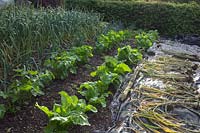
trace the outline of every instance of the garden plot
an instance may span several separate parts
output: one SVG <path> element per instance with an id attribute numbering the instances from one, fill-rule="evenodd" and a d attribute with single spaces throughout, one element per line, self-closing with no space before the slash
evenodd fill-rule
<path id="1" fill-rule="evenodd" d="M 200 113 L 199 109 L 200 95 L 200 47 L 196 46 L 191 46 L 170 41 L 164 40 L 157 44 L 156 44 L 148 50 L 148 59 L 144 60 L 135 69 L 134 73 L 127 75 L 126 80 L 115 95 L 113 100 L 111 106 L 113 121 L 113 126 L 107 131 L 108 133 L 125 132 L 129 133 L 133 132 L 146 133 L 153 132 L 158 133 L 162 132 L 179 133 L 195 133 L 200 132 Z"/>

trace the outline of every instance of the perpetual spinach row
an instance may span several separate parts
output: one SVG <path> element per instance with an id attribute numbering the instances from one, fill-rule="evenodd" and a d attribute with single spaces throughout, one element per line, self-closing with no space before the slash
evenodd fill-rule
<path id="1" fill-rule="evenodd" d="M 49 110 L 46 106 L 41 106 L 36 103 L 36 106 L 46 114 L 49 118 L 49 123 L 45 130 L 47 132 L 52 132 L 67 131 L 69 126 L 76 125 L 90 125 L 87 118 L 86 112 L 88 111 L 97 112 L 96 106 L 100 105 L 106 108 L 106 97 L 113 93 L 109 90 L 110 85 L 117 86 L 121 83 L 123 78 L 125 74 L 132 71 L 131 67 L 136 64 L 142 59 L 142 51 L 146 51 L 153 43 L 158 37 L 157 32 L 151 31 L 147 33 L 143 32 L 135 36 L 135 41 L 137 48 L 134 49 L 129 46 L 125 46 L 121 48 L 118 48 L 118 53 L 115 57 L 107 56 L 105 57 L 105 61 L 102 65 L 97 67 L 97 70 L 91 73 L 91 76 L 97 79 L 96 81 L 90 81 L 82 83 L 78 89 L 78 91 L 86 100 L 79 99 L 75 96 L 70 96 L 65 92 L 60 92 L 61 98 L 61 104 L 54 103 L 53 110 Z M 107 51 L 111 49 L 115 44 L 123 40 L 124 37 L 121 33 L 125 32 L 123 31 L 118 32 L 112 31 L 106 35 L 102 35 L 99 39 L 102 40 L 97 43 L 97 51 L 100 50 Z M 120 34 L 122 36 L 117 36 Z"/>
<path id="2" fill-rule="evenodd" d="M 7 94 L 2 91 L 0 91 L 0 96 L 4 98 L 7 103 L 7 105 L 1 104 L 0 107 L 0 118 L 2 118 L 7 110 L 12 112 L 15 111 L 15 105 L 17 104 L 21 105 L 20 104 L 29 99 L 33 96 L 39 96 L 44 94 L 45 93 L 41 90 L 46 86 L 54 79 L 62 79 L 66 78 L 69 73 L 76 73 L 77 67 L 79 64 L 83 64 L 87 62 L 89 58 L 93 56 L 92 52 L 93 48 L 92 47 L 87 45 L 84 45 L 80 47 L 74 47 L 68 51 L 65 51 L 54 54 L 52 54 L 50 58 L 45 61 L 45 68 L 46 68 L 45 72 L 41 72 L 33 70 L 27 70 L 26 68 L 22 69 L 19 69 L 15 70 L 16 74 L 15 75 L 15 79 L 9 87 Z"/>
<path id="3" fill-rule="evenodd" d="M 84 45 L 80 47 L 74 47 L 67 52 L 66 51 L 59 53 L 51 54 L 53 55 L 49 58 L 51 59 L 46 60 L 44 64 L 47 68 L 51 70 L 54 75 L 55 75 L 56 79 L 65 79 L 68 75 L 69 73 L 76 74 L 76 69 L 77 71 L 78 64 L 86 64 L 89 59 L 89 58 L 93 56 L 93 49 L 92 47 L 87 45 Z"/>
<path id="4" fill-rule="evenodd" d="M 132 72 L 132 69 L 129 67 L 132 67 L 138 63 L 138 61 L 142 60 L 142 56 L 141 52 L 137 49 L 132 49 L 130 45 L 119 48 L 118 49 L 118 54 L 114 57 L 110 56 L 106 56 L 105 58 L 105 62 L 101 65 L 97 67 L 96 71 L 90 73 L 91 76 L 96 78 L 97 80 L 98 81 L 90 82 L 92 81 L 86 82 L 81 84 L 78 92 L 83 96 L 84 96 L 87 101 L 91 104 L 95 106 L 100 105 L 103 107 L 106 107 L 106 97 L 108 97 L 111 92 L 110 93 L 109 88 L 112 84 L 113 88 L 118 86 L 122 83 L 124 75 L 127 73 Z"/>
<path id="5" fill-rule="evenodd" d="M 4 102 L 4 104 L 0 104 L 0 119 L 4 116 L 6 111 L 13 112 L 15 111 L 15 104 L 17 103 L 21 103 L 31 98 L 31 96 L 37 96 L 42 95 L 44 94 L 42 90 L 49 82 L 56 78 L 57 79 L 63 79 L 67 77 L 69 73 L 73 73 L 74 74 L 76 73 L 77 65 L 82 63 L 86 63 L 88 60 L 88 58 L 93 56 L 92 52 L 93 50 L 94 49 L 90 46 L 84 45 L 80 47 L 74 47 L 67 52 L 65 51 L 54 53 L 52 54 L 50 58 L 45 61 L 44 66 L 48 69 L 44 72 L 40 72 L 33 70 L 28 70 L 25 66 L 23 69 L 19 69 L 15 70 L 15 76 L 14 76 L 16 79 L 8 88 L 9 91 L 7 92 L 0 91 L 0 97 L 2 97 L 6 102 L 6 106 Z M 108 44 L 102 46 L 106 48 L 99 48 L 102 49 L 107 49 L 112 46 L 113 46 L 113 42 L 118 43 L 118 42 L 123 40 L 126 38 L 125 33 L 128 31 L 121 31 L 117 32 L 113 31 L 109 31 L 107 35 L 104 36 L 103 33 L 98 39 L 100 43 Z M 103 52 L 100 50 L 96 50 L 101 52 Z M 107 38 L 108 39 L 103 39 L 103 38 Z M 107 43 L 110 42 L 112 43 Z"/>

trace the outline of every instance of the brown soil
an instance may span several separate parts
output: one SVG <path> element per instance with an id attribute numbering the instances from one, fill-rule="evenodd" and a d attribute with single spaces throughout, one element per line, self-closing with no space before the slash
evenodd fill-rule
<path id="1" fill-rule="evenodd" d="M 67 92 L 71 95 L 76 95 L 80 97 L 81 96 L 77 93 L 76 88 L 83 82 L 92 80 L 89 74 L 90 74 L 91 71 L 95 70 L 98 65 L 102 64 L 104 56 L 97 55 L 93 55 L 95 56 L 89 61 L 89 64 L 83 66 L 79 66 L 77 75 L 69 75 L 67 79 L 62 81 L 59 80 L 54 82 L 48 87 L 45 90 L 45 94 L 46 95 L 35 98 L 32 99 L 31 102 L 26 105 L 25 105 L 18 111 L 14 114 L 11 114 L 7 113 L 3 120 L 0 120 L 0 133 L 8 132 L 11 133 L 38 133 L 43 132 L 44 127 L 48 124 L 48 119 L 46 115 L 41 111 L 34 106 L 37 101 L 40 105 L 46 106 L 51 109 L 54 102 L 60 103 L 60 97 L 58 93 L 58 92 L 63 90 Z M 70 128 L 69 131 L 71 133 L 91 133 L 98 130 L 99 131 L 103 131 L 107 130 L 110 125 L 111 127 L 111 113 L 109 107 L 109 105 L 112 99 L 112 95 L 108 99 L 107 107 L 105 108 L 98 108 L 98 113 L 88 113 L 89 119 L 91 126 L 75 126 Z M 114 54 L 116 50 L 111 50 L 113 51 L 109 53 L 109 55 L 113 55 Z"/>

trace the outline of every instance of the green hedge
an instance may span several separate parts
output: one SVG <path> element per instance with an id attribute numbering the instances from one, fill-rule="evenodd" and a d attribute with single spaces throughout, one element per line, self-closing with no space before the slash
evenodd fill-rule
<path id="1" fill-rule="evenodd" d="M 156 1 L 169 2 L 182 3 L 186 3 L 195 2 L 200 3 L 200 0 L 153 0 L 151 1 Z"/>
<path id="2" fill-rule="evenodd" d="M 108 21 L 115 20 L 119 20 L 123 22 L 128 25 L 134 25 L 138 28 L 153 29 L 158 29 L 160 33 L 165 35 L 184 34 L 199 34 L 200 36 L 200 5 L 194 3 L 186 4 L 165 3 L 155 2 L 132 2 L 114 1 L 92 0 L 66 0 L 66 4 L 65 2 L 67 8 L 77 8 L 77 7 L 82 9 L 92 10 L 95 12 L 99 12 L 104 16 L 104 20 Z"/>
<path id="3" fill-rule="evenodd" d="M 155 2 L 153 1 L 162 2 L 167 2 L 180 3 L 188 3 L 195 2 L 200 3 L 200 0 L 109 0 L 112 1 L 141 1 L 145 2 L 143 1 L 148 2 Z"/>

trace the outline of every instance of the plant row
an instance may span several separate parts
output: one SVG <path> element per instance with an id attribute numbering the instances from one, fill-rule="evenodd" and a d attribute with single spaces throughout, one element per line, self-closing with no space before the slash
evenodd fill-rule
<path id="1" fill-rule="evenodd" d="M 105 57 L 105 61 L 102 65 L 98 66 L 96 70 L 90 74 L 95 80 L 82 83 L 78 89 L 78 93 L 80 93 L 85 99 L 78 99 L 77 96 L 70 96 L 65 92 L 61 91 L 59 94 L 61 95 L 61 103 L 59 104 L 55 103 L 52 110 L 50 110 L 45 106 L 41 106 L 36 103 L 36 106 L 46 114 L 49 118 L 49 123 L 45 129 L 46 132 L 57 132 L 64 131 L 66 132 L 69 127 L 73 125 L 89 125 L 88 118 L 86 114 L 87 111 L 97 112 L 97 107 L 101 106 L 106 108 L 106 98 L 112 93 L 109 88 L 112 86 L 116 88 L 123 80 L 124 75 L 132 71 L 131 67 L 137 64 L 142 58 L 142 51 L 150 47 L 157 38 L 157 32 L 153 31 L 147 33 L 143 32 L 138 34 L 136 37 L 137 48 L 133 48 L 128 45 L 118 49 L 118 53 L 115 57 L 107 56 Z M 122 40 L 114 37 L 115 35 L 121 33 L 112 31 L 114 33 L 113 36 L 110 36 L 110 32 L 106 35 L 104 35 L 104 38 L 109 37 L 107 38 L 116 38 L 108 43 L 110 44 L 114 41 L 119 42 L 116 40 Z M 104 48 L 100 48 L 107 50 L 111 48 L 106 45 L 100 45 Z M 97 47 L 98 45 L 103 42 L 98 42 Z M 142 41 L 141 45 L 137 43 Z M 148 42 L 151 41 L 151 43 Z"/>
<path id="2" fill-rule="evenodd" d="M 60 47 L 68 47 L 73 44 L 78 44 L 87 40 L 93 40 L 94 36 L 101 32 L 100 24 L 101 22 L 100 16 L 98 14 L 90 13 L 86 13 L 75 11 L 68 11 L 61 9 L 38 9 L 23 7 L 19 7 L 12 6 L 8 7 L 0 8 L 0 70 L 0 86 L 1 90 L 7 91 L 7 84 L 10 80 L 10 76 L 14 73 L 12 70 L 17 67 L 21 65 L 22 68 L 24 64 L 30 66 L 35 62 L 40 65 L 42 61 L 41 58 L 45 56 L 46 54 L 56 50 Z"/>
<path id="3" fill-rule="evenodd" d="M 0 106 L 0 118 L 2 118 L 7 110 L 7 111 L 11 112 L 15 111 L 16 107 L 16 105 L 19 105 L 28 100 L 33 96 L 35 97 L 37 96 L 44 95 L 44 93 L 42 90 L 45 86 L 49 85 L 50 82 L 55 79 L 65 79 L 68 75 L 70 73 L 75 74 L 77 69 L 78 64 L 85 64 L 88 60 L 88 59 L 94 55 L 92 53 L 93 49 L 92 47 L 87 45 L 84 45 L 80 47 L 74 47 L 70 49 L 70 50 L 52 54 L 50 58 L 46 60 L 45 61 L 44 65 L 45 70 L 46 71 L 42 72 L 35 70 L 20 69 L 15 70 L 15 79 L 9 87 L 9 90 L 6 94 L 2 91 L 0 91 L 0 96 L 4 98 L 7 103 L 7 105 L 6 106 L 2 104 Z"/>
<path id="4" fill-rule="evenodd" d="M 93 56 L 92 51 L 93 53 L 93 49 L 92 47 L 87 45 L 84 45 L 80 47 L 72 47 L 70 50 L 66 51 L 62 51 L 56 52 L 51 54 L 50 58 L 44 61 L 44 68 L 46 69 L 45 72 L 40 72 L 36 70 L 30 70 L 24 66 L 24 68 L 22 69 L 15 69 L 14 81 L 12 81 L 12 84 L 8 86 L 8 91 L 4 92 L 0 90 L 0 97 L 1 97 L 6 100 L 6 105 L 2 104 L 0 104 L 0 119 L 4 116 L 6 111 L 13 112 L 17 111 L 16 110 L 16 104 L 20 106 L 20 104 L 27 100 L 31 99 L 32 96 L 37 96 L 44 95 L 44 92 L 41 90 L 46 86 L 54 79 L 62 79 L 60 80 L 67 78 L 68 74 L 76 74 L 77 68 L 79 64 L 83 64 L 87 63 L 88 59 Z M 125 31 L 113 32 L 115 31 L 110 31 L 103 37 L 106 37 L 116 43 L 125 39 L 124 34 L 125 36 Z M 99 38 L 102 38 L 103 34 L 97 39 L 99 40 L 103 40 Z M 108 48 L 103 45 L 105 48 L 102 49 Z M 101 51 L 102 53 L 101 49 L 96 51 Z M 100 42 L 103 43 L 103 41 Z"/>
<path id="5" fill-rule="evenodd" d="M 6 111 L 13 112 L 17 111 L 16 110 L 16 103 L 21 103 L 17 105 L 19 105 L 25 101 L 26 101 L 32 97 L 30 96 L 39 96 L 45 94 L 42 90 L 45 86 L 49 84 L 53 79 L 64 79 L 71 73 L 76 75 L 76 71 L 79 64 L 85 64 L 88 60 L 88 59 L 94 55 L 92 53 L 93 49 L 91 46 L 84 45 L 80 47 L 72 47 L 70 50 L 66 51 L 61 51 L 53 53 L 52 54 L 49 59 L 45 60 L 44 63 L 44 68 L 47 70 L 44 72 L 40 72 L 36 70 L 30 70 L 24 66 L 24 68 L 22 69 L 15 69 L 14 81 L 12 81 L 12 84 L 8 86 L 8 91 L 4 92 L 0 90 L 0 97 L 2 97 L 6 103 L 6 107 L 4 104 L 0 104 L 0 118 L 4 118 L 3 117 Z M 124 31 L 116 32 L 110 31 L 105 37 L 111 38 L 115 37 L 110 35 L 111 32 L 113 33 L 112 34 L 116 36 L 120 35 L 124 35 Z M 124 36 L 121 36 L 115 39 L 111 39 L 116 43 L 117 43 L 121 40 L 125 40 Z M 98 38 L 102 38 L 103 35 L 102 35 Z"/>
<path id="6" fill-rule="evenodd" d="M 126 30 L 122 30 L 118 31 L 111 30 L 106 34 L 102 34 L 98 37 L 97 42 L 96 48 L 97 52 L 105 52 L 110 50 L 115 46 L 121 42 L 128 39 L 132 37 L 132 35 L 130 31 Z"/>

